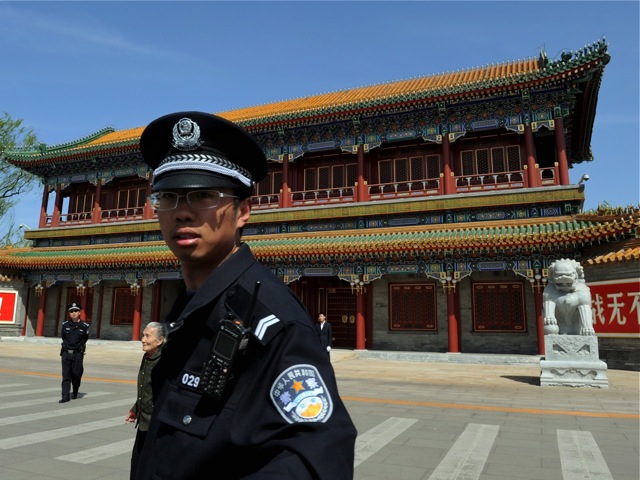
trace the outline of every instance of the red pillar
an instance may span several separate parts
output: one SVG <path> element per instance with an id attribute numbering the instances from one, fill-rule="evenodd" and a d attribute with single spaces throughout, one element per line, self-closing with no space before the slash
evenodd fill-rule
<path id="1" fill-rule="evenodd" d="M 161 294 L 161 285 L 159 279 L 153 283 L 153 296 L 151 321 L 160 322 Z"/>
<path id="2" fill-rule="evenodd" d="M 101 338 L 102 312 L 103 314 L 104 299 L 105 289 L 102 283 L 99 287 L 99 293 L 98 312 L 97 316 L 98 322 L 96 330 L 96 334 L 97 338 Z M 96 318 L 96 315 L 93 316 Z"/>
<path id="3" fill-rule="evenodd" d="M 369 200 L 365 179 L 364 170 L 364 145 L 359 143 L 357 151 L 357 170 L 358 182 L 356 194 L 356 200 L 359 202 L 365 202 Z"/>
<path id="4" fill-rule="evenodd" d="M 85 285 L 85 288 L 81 297 L 80 296 L 81 312 L 81 318 L 82 322 L 87 320 L 86 314 L 87 308 L 86 309 L 88 297 L 88 289 Z"/>
<path id="5" fill-rule="evenodd" d="M 543 310 L 543 291 L 542 287 L 534 288 L 534 297 L 535 307 L 536 323 L 537 331 L 538 347 L 538 351 L 540 355 L 545 355 L 544 333 Z"/>
<path id="6" fill-rule="evenodd" d="M 564 133 L 563 120 L 561 116 L 554 119 L 555 127 L 555 139 L 557 155 L 557 159 L 559 164 L 560 185 L 568 185 L 570 182 L 569 178 L 568 163 Z"/>
<path id="7" fill-rule="evenodd" d="M 442 180 L 444 184 L 441 188 L 444 187 L 444 194 L 451 194 L 456 192 L 453 179 L 452 177 L 453 171 L 451 163 L 450 146 L 448 134 L 443 134 L 442 139 L 443 172 L 443 178 Z"/>
<path id="8" fill-rule="evenodd" d="M 39 298 L 39 303 L 35 336 L 43 336 L 44 332 L 45 310 L 46 298 L 47 292 L 47 288 L 44 288 Z"/>
<path id="9" fill-rule="evenodd" d="M 364 300 L 364 292 L 356 293 L 356 350 L 363 350 L 366 348 L 365 335 L 365 318 L 364 313 L 365 309 Z"/>
<path id="10" fill-rule="evenodd" d="M 459 348 L 459 336 L 458 319 L 456 313 L 455 293 L 453 288 L 448 288 L 446 293 L 447 297 L 448 332 L 448 353 L 460 353 Z"/>
<path id="11" fill-rule="evenodd" d="M 282 182 L 282 186 L 280 204 L 281 208 L 286 208 L 291 207 L 291 197 L 289 183 L 289 154 L 284 154 L 283 157 Z"/>
<path id="12" fill-rule="evenodd" d="M 47 185 L 45 183 L 44 187 L 43 196 L 41 205 L 41 209 L 39 221 L 39 228 L 43 228 L 46 226 L 46 222 L 49 194 L 49 190 Z"/>
<path id="13" fill-rule="evenodd" d="M 61 212 L 63 199 L 62 196 L 61 186 L 59 183 L 56 188 L 56 193 L 54 205 L 54 209 L 52 217 L 51 226 L 56 227 L 60 225 Z"/>
<path id="14" fill-rule="evenodd" d="M 533 137 L 532 129 L 530 124 L 525 124 L 525 145 L 527 164 L 527 169 L 528 187 L 537 187 L 541 186 L 541 181 L 536 158 Z"/>
<path id="15" fill-rule="evenodd" d="M 141 316 L 142 302 L 143 288 L 140 288 L 137 295 L 135 297 L 135 306 L 134 308 L 132 340 L 134 341 L 138 341 L 142 338 L 140 337 L 141 321 Z"/>
<path id="16" fill-rule="evenodd" d="M 23 326 L 22 330 L 21 335 L 24 336 L 26 335 L 27 325 L 29 319 L 28 316 L 28 312 L 30 303 L 31 289 L 27 287 L 27 294 L 25 304 L 26 308 L 25 309 L 25 313 L 23 322 Z"/>
<path id="17" fill-rule="evenodd" d="M 101 219 L 101 211 L 100 202 L 101 192 L 102 180 L 98 179 L 94 196 L 94 200 L 92 214 L 91 223 L 94 224 L 100 223 Z"/>
<path id="18" fill-rule="evenodd" d="M 145 202 L 143 210 L 143 219 L 148 220 L 153 219 L 154 210 L 151 206 L 149 199 L 152 192 L 152 176 L 150 176 L 149 181 L 146 188 L 145 196 Z"/>

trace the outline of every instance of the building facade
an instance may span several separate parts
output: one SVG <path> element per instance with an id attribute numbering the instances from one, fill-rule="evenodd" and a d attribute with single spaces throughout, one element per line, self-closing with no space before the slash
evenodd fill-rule
<path id="1" fill-rule="evenodd" d="M 609 56 L 605 41 L 550 59 L 542 52 L 534 58 L 215 113 L 246 128 L 257 139 L 269 159 L 269 176 L 257 186 L 251 220 L 242 235 L 257 257 L 298 294 L 314 318 L 323 311 L 333 326 L 334 346 L 354 349 L 543 354 L 542 296 L 549 264 L 560 258 L 581 259 L 586 248 L 635 238 L 640 220 L 637 208 L 626 208 L 613 215 L 582 212 L 586 184 L 569 179 L 572 165 L 592 160 L 590 145 L 599 88 Z M 163 243 L 154 213 L 147 202 L 152 176 L 138 152 L 141 127 L 124 130 L 103 129 L 92 136 L 57 146 L 42 146 L 36 151 L 7 152 L 11 163 L 38 176 L 44 183 L 39 226 L 24 233 L 33 246 L 0 252 L 4 294 L 16 297 L 12 320 L 0 322 L 2 335 L 56 336 L 68 301 L 81 302 L 94 339 L 138 340 L 145 323 L 163 318 L 181 286 L 179 263 Z"/>

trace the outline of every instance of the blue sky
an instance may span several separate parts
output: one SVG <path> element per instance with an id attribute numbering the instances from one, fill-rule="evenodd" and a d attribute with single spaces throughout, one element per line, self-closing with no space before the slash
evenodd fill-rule
<path id="1" fill-rule="evenodd" d="M 591 177 L 586 187 L 585 209 L 593 209 L 605 201 L 613 205 L 638 204 L 640 198 L 639 149 L 639 1 L 447 1 L 392 1 L 312 2 L 308 1 L 212 2 L 22 2 L 0 1 L 0 36 L 2 63 L 0 110 L 32 127 L 42 142 L 51 145 L 77 140 L 106 127 L 126 129 L 144 125 L 160 115 L 182 110 L 222 111 L 327 92 L 538 56 L 542 48 L 552 60 L 563 51 L 575 50 L 606 37 L 612 59 L 605 71 L 597 108 L 592 147 L 595 160 L 570 170 L 570 178 L 575 184 L 584 172 Z M 41 193 L 40 189 L 25 197 L 15 212 L 15 222 L 37 227 Z"/>

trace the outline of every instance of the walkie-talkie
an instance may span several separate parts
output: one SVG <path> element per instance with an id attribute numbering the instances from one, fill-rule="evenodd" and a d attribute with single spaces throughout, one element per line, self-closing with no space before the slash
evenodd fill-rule
<path id="1" fill-rule="evenodd" d="M 219 323 L 213 338 L 211 353 L 204 365 L 201 381 L 203 392 L 215 400 L 220 400 L 232 375 L 234 362 L 239 354 L 244 354 L 252 331 L 244 325 L 250 323 L 261 282 L 256 282 L 249 309 L 244 321 L 236 318 L 234 314 L 228 313 L 226 318 L 222 319 Z"/>

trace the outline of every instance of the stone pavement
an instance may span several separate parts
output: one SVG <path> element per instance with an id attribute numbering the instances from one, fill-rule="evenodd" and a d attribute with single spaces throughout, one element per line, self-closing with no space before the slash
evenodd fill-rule
<path id="1" fill-rule="evenodd" d="M 588 478 L 602 480 L 638 480 L 640 476 L 640 401 L 639 372 L 608 370 L 609 388 L 540 387 L 539 356 L 516 356 L 360 351 L 333 349 L 331 355 L 341 394 L 357 427 L 355 480 L 472 480 L 575 480 Z M 125 479 L 133 431 L 120 424 L 135 392 L 135 378 L 142 352 L 139 342 L 116 342 L 89 340 L 81 399 L 60 406 L 57 402 L 60 382 L 59 339 L 0 338 L 0 456 L 0 480 L 102 479 Z M 44 441 L 67 426 L 65 411 L 78 410 L 74 415 L 83 430 L 67 439 Z M 101 395 L 110 395 L 111 403 L 123 403 L 111 413 Z M 28 406 L 34 402 L 48 402 L 47 407 Z M 16 386 L 31 381 L 36 388 Z"/>

